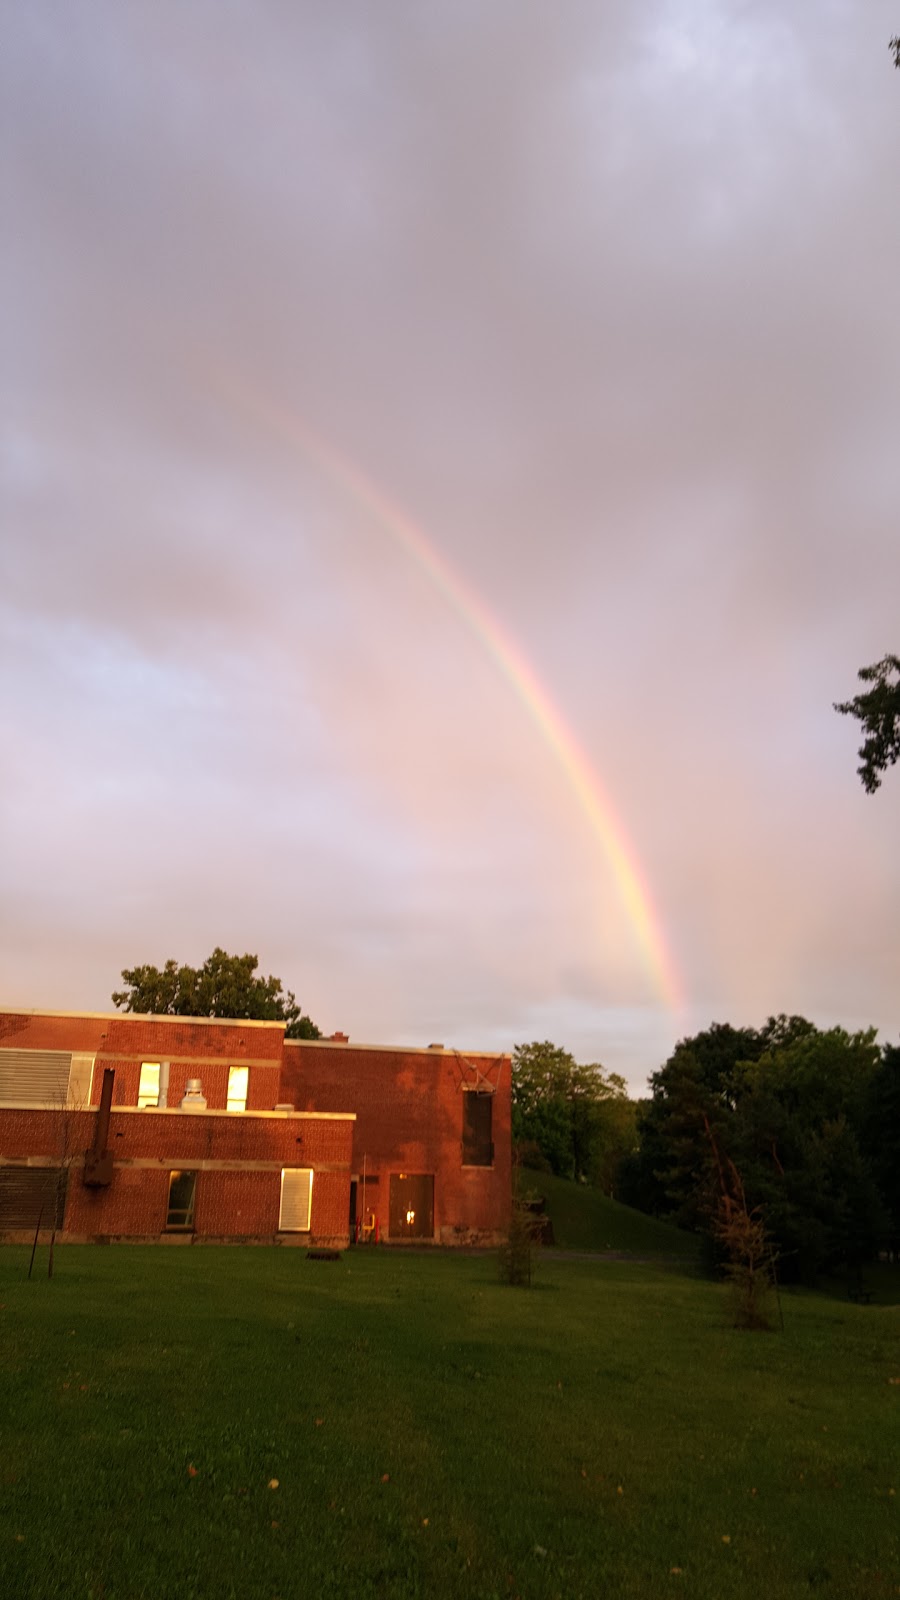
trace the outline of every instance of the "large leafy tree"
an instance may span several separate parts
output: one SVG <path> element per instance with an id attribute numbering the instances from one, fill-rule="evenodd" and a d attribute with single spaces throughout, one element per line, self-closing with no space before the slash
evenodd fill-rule
<path id="1" fill-rule="evenodd" d="M 873 794 L 880 785 L 882 774 L 900 758 L 900 658 L 890 653 L 874 664 L 860 669 L 858 678 L 873 686 L 847 701 L 835 703 L 835 709 L 842 714 L 850 714 L 858 719 L 865 736 L 858 753 L 862 762 L 857 770 L 866 791 Z"/>
<path id="2" fill-rule="evenodd" d="M 181 965 L 170 959 L 160 968 L 144 965 L 122 971 L 125 988 L 112 994 L 113 1004 L 126 1011 L 157 1014 L 282 1021 L 286 1023 L 285 1037 L 315 1039 L 321 1037 L 320 1031 L 307 1015 L 303 1014 L 292 992 L 284 991 L 280 978 L 257 975 L 258 957 L 254 954 L 230 955 L 218 946 L 199 968 Z"/>
<path id="3" fill-rule="evenodd" d="M 889 1117 L 899 1089 L 894 1065 L 884 1066 L 873 1029 L 852 1035 L 838 1028 L 821 1032 L 802 1017 L 771 1017 L 763 1029 L 737 1029 L 718 1024 L 677 1046 L 670 1060 L 652 1079 L 653 1094 L 639 1123 L 640 1152 L 628 1171 L 625 1198 L 672 1217 L 683 1226 L 711 1232 L 719 1189 L 714 1147 L 738 1169 L 750 1208 L 760 1206 L 788 1274 L 806 1279 L 845 1263 L 852 1267 L 873 1254 L 886 1233 L 886 1185 L 893 1170 L 893 1145 L 886 1131 L 878 1167 L 872 1125 Z"/>
<path id="4" fill-rule="evenodd" d="M 636 1161 L 628 1164 L 626 1199 L 656 1214 L 669 1215 L 681 1226 L 694 1229 L 704 1226 L 715 1207 L 718 1187 L 709 1133 L 728 1148 L 725 1125 L 734 1103 L 735 1074 L 740 1063 L 756 1059 L 766 1049 L 769 1029 L 792 1027 L 797 1019 L 771 1019 L 765 1031 L 717 1023 L 691 1038 L 681 1040 L 664 1066 L 651 1076 L 651 1098 L 644 1107 L 639 1122 L 640 1149 Z"/>
<path id="5" fill-rule="evenodd" d="M 579 1065 L 569 1052 L 547 1041 L 515 1046 L 512 1064 L 512 1136 L 527 1162 L 540 1165 L 563 1177 L 590 1181 L 614 1193 L 618 1168 L 624 1156 L 636 1146 L 636 1106 L 628 1097 L 624 1079 L 595 1065 Z"/>
<path id="6" fill-rule="evenodd" d="M 770 1047 L 760 1058 L 740 1069 L 730 1140 L 754 1203 L 762 1207 L 790 1274 L 812 1280 L 818 1272 L 846 1264 L 853 1268 L 875 1252 L 885 1233 L 886 1219 L 865 1131 L 881 1056 L 873 1028 L 852 1035 L 839 1027 L 824 1031 L 815 1030 Z"/>

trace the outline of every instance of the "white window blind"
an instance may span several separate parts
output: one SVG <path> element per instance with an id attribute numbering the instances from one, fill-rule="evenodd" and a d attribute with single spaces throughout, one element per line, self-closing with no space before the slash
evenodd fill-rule
<path id="1" fill-rule="evenodd" d="M 279 1231 L 291 1231 L 308 1232 L 310 1228 L 312 1181 L 313 1174 L 311 1169 L 282 1169 Z"/>

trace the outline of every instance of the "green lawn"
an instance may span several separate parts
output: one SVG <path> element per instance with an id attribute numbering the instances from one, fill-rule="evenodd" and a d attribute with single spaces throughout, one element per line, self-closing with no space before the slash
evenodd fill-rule
<path id="1" fill-rule="evenodd" d="M 900 1593 L 900 1312 L 890 1307 L 857 1307 L 799 1291 L 786 1294 L 784 1334 L 738 1335 L 723 1325 L 721 1290 L 694 1276 L 634 1263 L 544 1260 L 531 1292 L 500 1287 L 491 1258 L 359 1251 L 334 1264 L 307 1262 L 299 1250 L 62 1247 L 55 1279 L 26 1281 L 27 1250 L 0 1249 L 0 1596 L 82 1600 L 245 1600 L 329 1596 L 594 1600 L 807 1597 L 872 1600 Z"/>
<path id="2" fill-rule="evenodd" d="M 686 1261 L 697 1261 L 700 1244 L 696 1236 L 619 1203 L 588 1186 L 576 1184 L 554 1176 L 522 1169 L 520 1179 L 523 1192 L 545 1197 L 547 1213 L 553 1224 L 556 1244 L 566 1249 L 621 1252 L 643 1257 L 674 1258 Z"/>

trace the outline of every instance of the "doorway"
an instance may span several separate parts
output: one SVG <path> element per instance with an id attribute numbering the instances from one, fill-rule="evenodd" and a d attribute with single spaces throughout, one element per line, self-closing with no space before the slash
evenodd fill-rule
<path id="1" fill-rule="evenodd" d="M 391 1239 L 434 1238 L 434 1176 L 430 1174 L 390 1174 L 389 1226 Z"/>

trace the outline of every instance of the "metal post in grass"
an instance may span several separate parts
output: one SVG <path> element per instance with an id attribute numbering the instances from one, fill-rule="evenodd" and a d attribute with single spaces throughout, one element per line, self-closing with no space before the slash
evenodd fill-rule
<path id="1" fill-rule="evenodd" d="M 42 1203 L 38 1216 L 34 1237 L 28 1272 L 27 1276 L 30 1279 L 32 1275 L 32 1270 L 36 1252 L 44 1208 Z"/>

